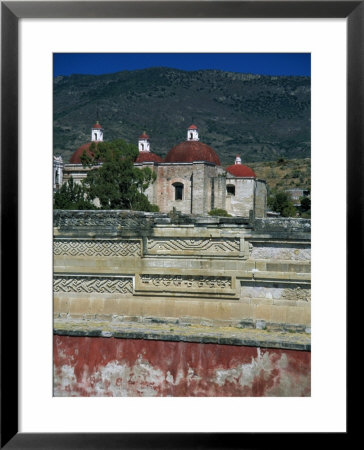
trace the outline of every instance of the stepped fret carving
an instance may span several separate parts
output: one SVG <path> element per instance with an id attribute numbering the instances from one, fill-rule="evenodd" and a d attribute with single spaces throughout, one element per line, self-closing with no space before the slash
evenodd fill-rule
<path id="1" fill-rule="evenodd" d="M 305 288 L 303 289 L 299 287 L 295 287 L 297 288 L 292 288 L 284 289 L 282 294 L 282 298 L 289 300 L 297 301 L 297 300 L 309 302 L 311 299 L 311 289 Z"/>
<path id="2" fill-rule="evenodd" d="M 168 286 L 182 288 L 218 288 L 222 289 L 227 288 L 231 288 L 231 278 L 229 277 L 198 276 L 170 275 L 157 275 L 145 274 L 140 277 L 142 284 L 149 285 L 152 287 L 159 287 Z"/>
<path id="3" fill-rule="evenodd" d="M 109 240 L 56 240 L 54 243 L 54 255 L 88 256 L 141 256 L 141 246 L 139 241 L 133 240 L 125 240 L 121 241 Z"/>
<path id="4" fill-rule="evenodd" d="M 54 292 L 71 293 L 107 293 L 112 294 L 116 293 L 121 294 L 133 294 L 133 287 L 132 278 L 99 277 L 71 276 L 54 276 Z"/>
<path id="5" fill-rule="evenodd" d="M 143 213 L 124 211 L 74 211 L 54 210 L 54 226 L 63 229 L 72 229 L 80 227 L 98 227 L 112 229 L 117 228 L 134 229 L 149 229 L 153 224 L 153 216 L 147 217 Z"/>
<path id="6" fill-rule="evenodd" d="M 149 252 L 160 252 L 164 251 L 168 252 L 177 253 L 188 251 L 204 252 L 213 254 L 217 253 L 234 252 L 239 252 L 239 239 L 228 239 L 212 238 L 208 239 L 190 238 L 188 239 L 148 239 L 147 247 Z"/>

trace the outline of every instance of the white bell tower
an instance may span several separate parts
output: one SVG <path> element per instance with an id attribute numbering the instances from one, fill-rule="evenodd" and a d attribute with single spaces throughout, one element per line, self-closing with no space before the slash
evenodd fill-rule
<path id="1" fill-rule="evenodd" d="M 240 164 L 241 166 L 242 162 L 240 156 L 241 155 L 236 155 L 235 164 L 236 165 Z"/>
<path id="2" fill-rule="evenodd" d="M 103 141 L 103 130 L 102 126 L 99 123 L 97 120 L 95 126 L 94 124 L 91 130 L 91 141 Z"/>
<path id="3" fill-rule="evenodd" d="M 139 152 L 150 152 L 150 145 L 149 136 L 144 132 L 138 139 L 138 146 Z"/>
<path id="4" fill-rule="evenodd" d="M 194 125 L 192 125 L 188 128 L 187 133 L 187 141 L 199 141 L 199 139 L 198 128 Z"/>

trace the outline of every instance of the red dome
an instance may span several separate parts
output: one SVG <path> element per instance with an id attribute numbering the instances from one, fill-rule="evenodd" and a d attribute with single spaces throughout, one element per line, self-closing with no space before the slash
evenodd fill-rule
<path id="1" fill-rule="evenodd" d="M 94 124 L 92 128 L 95 129 L 95 128 L 98 129 L 102 129 L 102 126 L 97 122 L 98 123 Z"/>
<path id="2" fill-rule="evenodd" d="M 94 156 L 94 153 L 89 150 L 89 148 L 91 144 L 91 142 L 87 142 L 89 143 L 84 144 L 81 146 L 74 152 L 69 161 L 72 164 L 81 164 L 81 155 L 82 157 L 84 151 L 87 153 L 85 154 L 91 158 L 95 157 Z"/>
<path id="3" fill-rule="evenodd" d="M 252 169 L 244 165 L 240 164 L 235 164 L 226 168 L 226 171 L 230 173 L 236 177 L 252 177 L 256 178 L 256 175 Z"/>
<path id="4" fill-rule="evenodd" d="M 163 162 L 162 158 L 155 154 L 151 152 L 139 152 L 139 154 L 135 162 L 137 163 L 148 162 Z"/>
<path id="5" fill-rule="evenodd" d="M 205 161 L 213 163 L 220 166 L 220 161 L 218 156 L 212 148 L 205 144 L 199 141 L 185 141 L 172 148 L 168 153 L 164 161 L 167 162 L 184 162 Z"/>
<path id="6" fill-rule="evenodd" d="M 191 129 L 197 130 L 197 126 L 196 126 L 192 124 L 192 125 L 188 127 L 189 131 Z"/>
<path id="7" fill-rule="evenodd" d="M 138 139 L 149 139 L 149 136 L 145 133 L 144 133 L 138 137 L 140 138 Z"/>

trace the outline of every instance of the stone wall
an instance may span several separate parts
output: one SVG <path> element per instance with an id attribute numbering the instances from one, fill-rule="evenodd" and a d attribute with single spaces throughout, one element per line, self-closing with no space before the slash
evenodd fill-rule
<path id="1" fill-rule="evenodd" d="M 219 177 L 218 175 L 223 172 L 222 168 L 209 163 L 197 162 L 191 163 L 181 163 L 177 164 L 171 163 L 157 164 L 153 167 L 157 174 L 157 178 L 152 188 L 150 188 L 145 192 L 150 202 L 158 205 L 161 212 L 167 213 L 175 208 L 183 214 L 207 214 L 215 204 L 219 207 L 224 206 L 225 190 L 225 177 Z M 174 183 L 179 183 L 183 185 L 183 195 L 182 199 L 175 200 L 175 192 Z"/>
<path id="2" fill-rule="evenodd" d="M 258 219 L 251 221 L 238 218 L 222 218 L 158 214 L 123 211 L 54 211 L 54 312 L 57 319 L 140 321 L 148 318 L 172 323 L 178 320 L 191 324 L 208 323 L 212 325 L 306 331 L 310 329 L 310 221 L 302 219 Z"/>
<path id="3" fill-rule="evenodd" d="M 254 207 L 255 213 L 255 217 L 258 218 L 263 218 L 266 216 L 267 204 L 267 186 L 265 181 L 257 179 L 256 181 L 255 192 L 255 209 Z"/>

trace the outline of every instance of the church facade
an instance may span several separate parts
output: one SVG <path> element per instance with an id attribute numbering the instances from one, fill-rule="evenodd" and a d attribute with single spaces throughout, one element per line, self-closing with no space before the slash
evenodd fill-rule
<path id="1" fill-rule="evenodd" d="M 233 216 L 249 217 L 250 211 L 257 217 L 266 217 L 267 189 L 265 181 L 257 178 L 253 170 L 242 164 L 241 158 L 237 155 L 234 164 L 225 168 L 221 166 L 220 160 L 214 149 L 200 141 L 198 126 L 192 125 L 187 129 L 186 140 L 173 147 L 167 154 L 164 159 L 151 151 L 150 138 L 145 132 L 138 139 L 139 154 L 134 165 L 141 168 L 148 167 L 156 174 L 156 181 L 148 187 L 145 193 L 151 203 L 158 205 L 160 212 L 167 213 L 174 209 L 184 214 L 205 215 L 214 209 L 223 209 Z M 58 176 L 54 181 L 54 191 L 60 183 L 66 183 L 71 176 L 77 183 L 87 176 L 87 172 L 96 168 L 84 167 L 81 162 L 81 156 L 85 151 L 90 157 L 94 156 L 89 149 L 92 142 L 98 142 L 103 141 L 103 129 L 97 121 L 91 130 L 91 141 L 78 148 L 71 157 L 69 163 L 63 165 L 61 171 L 59 158 L 54 160 L 58 168 L 53 172 Z"/>

